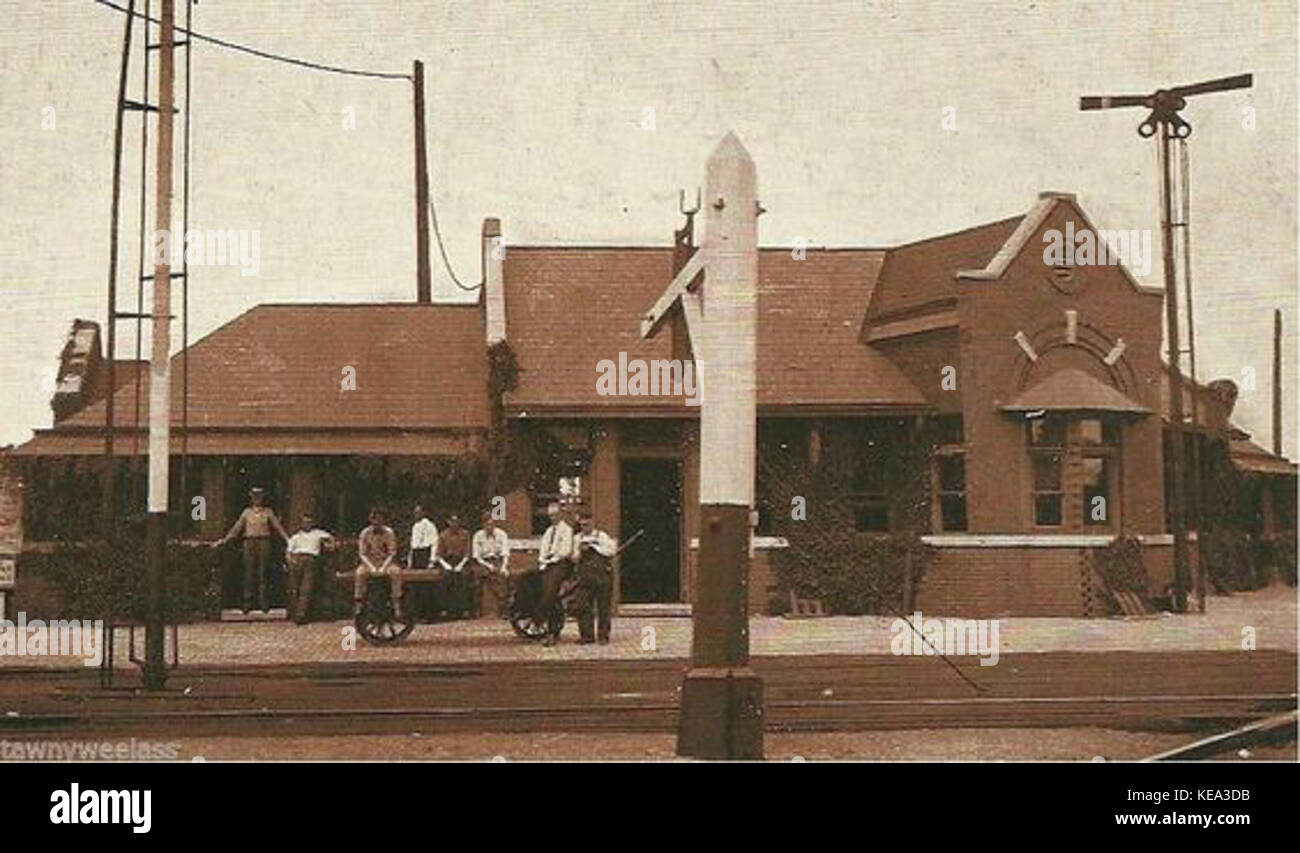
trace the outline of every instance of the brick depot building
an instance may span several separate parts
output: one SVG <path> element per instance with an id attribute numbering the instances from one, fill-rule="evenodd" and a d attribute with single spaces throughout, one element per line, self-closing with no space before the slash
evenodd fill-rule
<path id="1" fill-rule="evenodd" d="M 1140 537 L 1152 594 L 1172 579 L 1172 543 L 1166 518 L 1167 377 L 1160 354 L 1164 291 L 1140 286 L 1121 265 L 1047 266 L 1043 260 L 1044 231 L 1094 230 L 1074 196 L 1045 192 L 1025 215 L 890 249 L 759 250 L 758 405 L 760 447 L 778 444 L 814 462 L 831 446 L 850 449 L 861 461 L 861 487 L 851 497 L 859 531 L 897 531 L 901 515 L 887 486 L 872 476 L 878 462 L 927 423 L 945 437 L 927 462 L 931 512 L 924 538 L 937 552 L 915 598 L 924 611 L 960 615 L 1089 615 L 1098 611 L 1086 551 L 1120 535 Z M 643 341 L 640 321 L 673 277 L 676 248 L 664 247 L 549 247 L 504 245 L 496 219 L 483 230 L 483 286 L 478 304 L 259 305 L 173 358 L 173 449 L 181 453 L 180 369 L 188 359 L 187 492 L 205 496 L 208 513 L 186 535 L 214 539 L 230 525 L 254 482 L 268 487 L 272 505 L 291 518 L 310 508 L 335 530 L 354 536 L 383 481 L 423 458 L 456 456 L 484 446 L 494 412 L 552 435 L 565 450 L 551 475 L 505 495 L 506 529 L 526 553 L 544 527 L 546 502 L 560 498 L 587 505 L 599 525 L 620 538 L 645 529 L 644 541 L 618 558 L 616 591 L 624 609 L 680 607 L 691 601 L 698 543 L 699 411 L 680 393 L 610 393 L 598 384 L 602 365 L 692 358 L 683 327 Z M 106 385 L 97 329 L 80 320 L 64 353 L 53 425 L 8 454 L 7 505 L 28 506 L 22 547 L 40 547 L 40 504 L 57 491 L 61 467 L 72 457 L 102 454 Z M 1295 465 L 1255 445 L 1228 421 L 1234 396 L 1228 382 L 1186 389 L 1185 409 L 1198 413 L 1193 433 L 1226 439 L 1235 465 L 1251 475 L 1261 534 L 1294 527 Z M 119 369 L 115 451 L 125 457 L 146 445 L 147 374 Z M 752 609 L 765 607 L 772 576 L 769 556 L 790 543 L 766 533 L 771 511 L 761 494 L 750 587 Z M 506 342 L 520 369 L 514 389 L 489 400 L 489 345 Z M 339 490 L 326 475 L 339 458 L 372 459 L 375 482 Z M 28 464 L 27 483 L 12 475 L 18 464 Z"/>

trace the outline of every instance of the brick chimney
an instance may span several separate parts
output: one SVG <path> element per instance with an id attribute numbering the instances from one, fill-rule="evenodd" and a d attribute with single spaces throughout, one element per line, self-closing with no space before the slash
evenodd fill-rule
<path id="1" fill-rule="evenodd" d="M 100 349 L 100 326 L 94 321 L 75 319 L 61 353 L 55 391 L 51 400 L 51 407 L 57 422 L 106 394 L 103 360 Z"/>
<path id="2" fill-rule="evenodd" d="M 506 326 L 503 272 L 505 252 L 505 245 L 502 237 L 500 220 L 496 218 L 488 218 L 483 221 L 482 234 L 482 262 L 484 294 L 486 317 L 486 341 L 489 346 L 504 340 L 506 336 Z"/>

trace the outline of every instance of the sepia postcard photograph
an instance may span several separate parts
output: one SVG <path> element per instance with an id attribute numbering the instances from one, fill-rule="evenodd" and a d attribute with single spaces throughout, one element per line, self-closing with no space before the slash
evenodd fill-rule
<path id="1" fill-rule="evenodd" d="M 523 792 L 523 772 L 488 765 L 823 765 L 790 771 L 841 790 L 879 784 L 877 807 L 921 818 L 912 787 L 934 784 L 1025 789 L 1020 806 L 1044 815 L 1068 800 L 1079 828 L 1123 832 L 1125 824 L 1234 829 L 1284 823 L 1297 755 L 1297 274 L 1298 8 L 1295 0 L 852 0 L 481 0 L 0 0 L 0 760 L 30 781 L 2 825 L 50 838 L 193 834 L 219 788 L 258 803 L 269 839 L 400 820 L 410 830 L 424 790 Z M 553 780 L 577 792 L 582 766 Z M 953 814 L 985 820 L 975 800 Z M 806 805 L 775 800 L 797 822 Z"/>

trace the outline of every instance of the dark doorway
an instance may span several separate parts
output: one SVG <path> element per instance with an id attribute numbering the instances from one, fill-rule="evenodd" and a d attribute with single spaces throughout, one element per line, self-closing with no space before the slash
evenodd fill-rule
<path id="1" fill-rule="evenodd" d="M 620 542 L 625 542 L 640 529 L 646 532 L 623 553 L 620 560 L 620 600 L 624 603 L 672 603 L 680 601 L 681 583 L 680 573 L 682 465 L 678 459 L 628 459 L 622 461 L 620 489 L 621 522 Z"/>

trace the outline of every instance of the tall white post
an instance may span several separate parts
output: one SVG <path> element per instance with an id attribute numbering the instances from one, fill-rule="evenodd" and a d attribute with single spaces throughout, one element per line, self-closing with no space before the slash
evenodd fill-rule
<path id="1" fill-rule="evenodd" d="M 702 336 L 693 342 L 696 356 L 707 365 L 708 384 L 702 386 L 700 499 L 701 503 L 700 560 L 693 606 L 692 664 L 683 682 L 678 739 L 678 754 L 702 758 L 755 759 L 763 756 L 762 684 L 749 666 L 748 599 L 750 516 L 754 496 L 756 437 L 757 235 L 757 175 L 749 154 L 734 134 L 728 134 L 711 154 L 706 168 L 705 233 L 700 251 L 703 256 Z"/>

